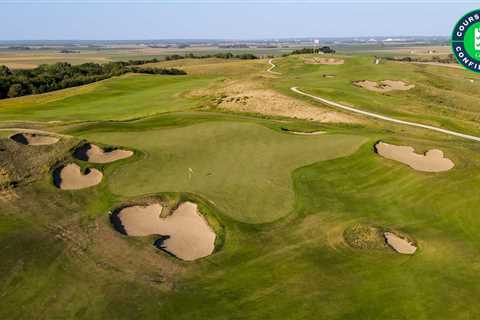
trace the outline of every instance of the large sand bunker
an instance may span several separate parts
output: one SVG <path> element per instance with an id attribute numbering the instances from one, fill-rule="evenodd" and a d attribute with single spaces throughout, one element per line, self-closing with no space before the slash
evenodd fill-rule
<path id="1" fill-rule="evenodd" d="M 49 145 L 57 143 L 59 140 L 59 138 L 51 136 L 41 134 L 31 133 L 18 133 L 13 135 L 9 138 L 19 143 L 26 145 L 36 146 L 45 145 Z"/>
<path id="2" fill-rule="evenodd" d="M 358 81 L 353 83 L 358 86 L 366 89 L 371 91 L 380 92 L 388 92 L 397 90 L 402 91 L 410 90 L 416 86 L 410 85 L 402 81 L 386 80 L 379 82 L 366 80 L 362 81 Z"/>
<path id="3" fill-rule="evenodd" d="M 81 160 L 87 161 L 93 163 L 97 163 L 101 164 L 108 163 L 127 158 L 132 156 L 133 152 L 129 150 L 114 149 L 109 151 L 103 149 L 96 145 L 87 143 L 75 151 L 75 157 Z"/>
<path id="4" fill-rule="evenodd" d="M 67 165 L 54 172 L 55 185 L 61 189 L 66 190 L 75 190 L 82 189 L 94 186 L 100 183 L 103 177 L 103 175 L 99 170 L 95 169 L 87 169 L 84 174 L 81 169 L 77 164 L 71 163 Z"/>
<path id="5" fill-rule="evenodd" d="M 157 203 L 146 206 L 133 206 L 122 209 L 117 216 L 126 234 L 130 236 L 141 236 L 158 235 L 163 236 L 155 243 L 158 247 L 182 260 L 191 261 L 210 255 L 214 252 L 216 234 L 211 228 L 206 220 L 198 210 L 197 204 L 190 202 L 184 202 L 170 215 L 165 218 L 161 217 L 162 209 L 162 205 Z"/>
<path id="6" fill-rule="evenodd" d="M 397 235 L 391 232 L 385 232 L 384 235 L 386 241 L 389 246 L 393 248 L 396 252 L 403 254 L 414 254 L 416 251 L 417 247 L 412 243 L 408 240 Z"/>
<path id="7" fill-rule="evenodd" d="M 375 145 L 375 149 L 378 154 L 383 157 L 389 159 L 401 162 L 409 166 L 415 170 L 427 172 L 441 172 L 450 170 L 454 167 L 454 163 L 449 159 L 444 157 L 443 151 L 436 149 L 432 149 L 426 152 L 424 155 L 415 153 L 414 147 L 406 146 L 398 146 L 385 143 L 380 141 Z"/>
<path id="8" fill-rule="evenodd" d="M 339 65 L 344 64 L 344 60 L 343 59 L 333 58 L 324 58 L 315 57 L 311 58 L 305 58 L 304 61 L 307 64 L 312 64 L 331 65 Z"/>

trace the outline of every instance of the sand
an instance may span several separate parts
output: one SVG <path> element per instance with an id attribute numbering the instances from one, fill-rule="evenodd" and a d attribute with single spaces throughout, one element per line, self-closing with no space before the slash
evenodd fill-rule
<path id="1" fill-rule="evenodd" d="M 372 91 L 379 92 L 402 91 L 410 90 L 416 86 L 410 85 L 402 81 L 396 80 L 386 80 L 379 82 L 366 80 L 354 82 L 355 85 L 366 89 Z"/>
<path id="2" fill-rule="evenodd" d="M 94 186 L 98 184 L 102 181 L 103 175 L 99 170 L 95 169 L 87 169 L 85 173 L 81 173 L 81 168 L 77 164 L 71 163 L 62 168 L 57 172 L 54 173 L 55 184 L 61 189 L 66 190 L 75 190 L 82 189 Z"/>
<path id="3" fill-rule="evenodd" d="M 13 135 L 9 138 L 19 143 L 26 145 L 34 146 L 49 145 L 57 143 L 59 140 L 59 138 L 51 136 L 41 134 L 31 133 L 18 133 Z"/>
<path id="4" fill-rule="evenodd" d="M 327 132 L 323 131 L 306 132 L 294 131 L 288 131 L 289 133 L 297 135 L 308 135 L 306 136 L 313 135 L 317 135 L 324 134 Z"/>
<path id="5" fill-rule="evenodd" d="M 406 239 L 402 238 L 391 232 L 385 232 L 384 235 L 386 241 L 389 246 L 393 248 L 396 252 L 403 254 L 410 254 L 410 255 L 415 253 L 417 249 L 417 247 L 415 246 Z"/>
<path id="6" fill-rule="evenodd" d="M 211 228 L 206 220 L 198 210 L 197 204 L 190 202 L 184 202 L 170 215 L 165 218 L 161 217 L 162 209 L 162 205 L 158 203 L 152 204 L 145 206 L 133 206 L 124 208 L 118 213 L 118 217 L 126 234 L 130 236 L 140 236 L 159 235 L 163 237 L 156 243 L 158 247 L 182 260 L 191 261 L 211 255 L 214 251 L 216 234 Z"/>
<path id="7" fill-rule="evenodd" d="M 86 144 L 75 151 L 75 157 L 81 160 L 84 160 L 93 163 L 97 163 L 101 164 L 108 163 L 127 158 L 132 156 L 133 152 L 129 150 L 125 150 L 117 149 L 109 151 L 104 150 L 98 146 L 93 144 Z"/>
<path id="8" fill-rule="evenodd" d="M 305 58 L 304 61 L 307 64 L 312 64 L 331 65 L 339 65 L 344 64 L 344 60 L 343 59 L 333 58 L 322 58 L 315 57 L 311 58 Z"/>
<path id="9" fill-rule="evenodd" d="M 454 163 L 449 159 L 444 157 L 443 151 L 436 149 L 432 149 L 426 152 L 424 155 L 415 153 L 414 147 L 406 146 L 398 146 L 389 144 L 382 142 L 378 142 L 375 146 L 375 151 L 381 156 L 388 159 L 398 161 L 405 164 L 418 171 L 431 172 L 441 172 L 450 170 L 454 167 Z"/>

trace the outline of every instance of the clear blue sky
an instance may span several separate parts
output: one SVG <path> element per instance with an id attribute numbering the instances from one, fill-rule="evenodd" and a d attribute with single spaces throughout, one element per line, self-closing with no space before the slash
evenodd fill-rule
<path id="1" fill-rule="evenodd" d="M 343 1 L 339 3 L 320 1 L 305 1 L 297 5 L 292 1 L 249 1 L 245 3 L 227 0 L 221 1 L 171 1 L 151 0 L 136 4 L 132 1 L 118 0 L 92 1 L 88 4 L 81 4 L 81 1 L 64 0 L 50 1 L 16 1 L 0 0 L 0 40 L 86 39 L 90 40 L 105 39 L 115 39 L 228 38 L 232 39 L 294 37 L 341 37 L 407 35 L 449 35 L 454 23 L 465 13 L 478 7 L 472 2 L 423 1 L 419 3 L 412 0 L 396 1 Z"/>

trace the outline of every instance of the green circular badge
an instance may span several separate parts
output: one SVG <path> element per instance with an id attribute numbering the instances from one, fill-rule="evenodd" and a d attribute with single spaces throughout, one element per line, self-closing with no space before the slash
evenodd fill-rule
<path id="1" fill-rule="evenodd" d="M 480 73 L 480 8 L 464 15 L 456 24 L 452 34 L 452 51 L 457 61 L 467 69 L 476 72 Z"/>

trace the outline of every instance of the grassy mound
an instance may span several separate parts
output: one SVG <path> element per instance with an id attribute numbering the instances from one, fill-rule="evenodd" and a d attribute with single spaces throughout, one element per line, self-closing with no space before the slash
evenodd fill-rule
<path id="1" fill-rule="evenodd" d="M 387 247 L 385 241 L 383 234 L 384 231 L 380 228 L 370 225 L 356 224 L 347 228 L 344 232 L 344 239 L 351 247 L 361 249 L 382 249 Z"/>

